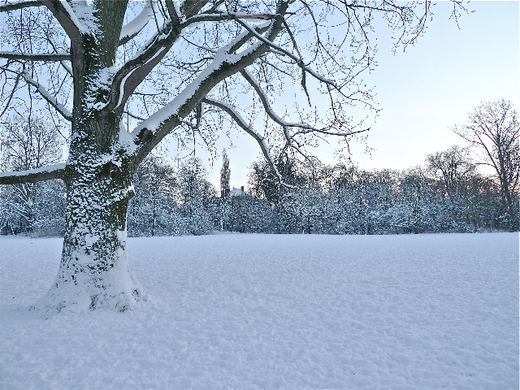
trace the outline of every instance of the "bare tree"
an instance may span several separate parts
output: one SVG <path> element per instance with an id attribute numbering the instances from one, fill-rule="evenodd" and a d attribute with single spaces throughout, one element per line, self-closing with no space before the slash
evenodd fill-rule
<path id="1" fill-rule="evenodd" d="M 519 192 L 520 166 L 520 125 L 518 114 L 512 102 L 504 99 L 491 102 L 483 102 L 468 114 L 468 120 L 467 124 L 455 127 L 453 131 L 480 151 L 480 162 L 493 168 L 500 184 L 501 194 L 504 210 L 507 216 L 507 223 L 512 230 L 517 230 L 519 225 L 517 204 Z"/>
<path id="2" fill-rule="evenodd" d="M 470 175 L 475 173 L 476 166 L 472 163 L 467 149 L 457 146 L 453 146 L 447 150 L 428 155 L 426 159 L 426 169 L 434 178 L 442 183 L 444 194 L 451 200 L 463 190 Z"/>
<path id="3" fill-rule="evenodd" d="M 71 140 L 67 164 L 15 174 L 4 173 L 0 177 L 0 185 L 61 178 L 67 185 L 66 227 L 59 272 L 43 304 L 47 310 L 114 308 L 125 311 L 142 298 L 142 288 L 129 270 L 126 249 L 126 223 L 128 203 L 133 195 L 131 179 L 140 163 L 170 133 L 182 143 L 193 136 L 213 148 L 222 115 L 256 140 L 263 154 L 276 172 L 271 156 L 272 151 L 290 148 L 304 156 L 308 155 L 307 147 L 323 137 L 334 135 L 347 142 L 356 134 L 368 129 L 363 121 L 355 122 L 350 117 L 350 107 L 358 105 L 375 114 L 371 91 L 364 88 L 360 75 L 374 67 L 375 26 L 385 22 L 394 33 L 396 48 L 415 43 L 430 16 L 430 1 L 401 4 L 392 1 L 294 1 L 185 0 L 179 3 L 169 0 L 134 2 L 123 0 L 67 1 L 49 0 L 4 2 L 0 6 L 0 14 L 6 14 L 0 56 L 0 113 L 19 108 L 26 87 L 52 110 L 54 120 L 69 122 Z M 292 107 L 284 107 L 274 99 L 290 86 L 301 90 Z M 459 9 L 459 1 L 453 3 L 455 14 Z M 319 95 L 320 107 L 311 99 Z M 282 94 L 279 100 L 287 101 L 287 95 Z"/>
<path id="4" fill-rule="evenodd" d="M 37 169 L 50 164 L 55 164 L 61 160 L 63 143 L 59 132 L 49 123 L 36 116 L 30 115 L 27 121 L 19 117 L 14 117 L 0 128 L 0 169 L 18 172 L 33 169 Z M 37 198 L 41 196 L 40 192 L 46 192 L 42 186 L 46 183 L 20 183 L 7 188 L 2 195 L 2 201 L 0 205 L 0 229 L 13 232 L 13 231 L 27 233 L 31 232 L 36 218 Z"/>

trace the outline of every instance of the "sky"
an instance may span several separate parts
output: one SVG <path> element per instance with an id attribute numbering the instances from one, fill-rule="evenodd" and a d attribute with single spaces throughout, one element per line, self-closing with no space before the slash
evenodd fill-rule
<path id="1" fill-rule="evenodd" d="M 365 145 L 361 143 L 352 143 L 352 161 L 363 169 L 405 169 L 422 164 L 428 154 L 444 150 L 455 144 L 465 145 L 450 129 L 456 124 L 462 124 L 466 121 L 467 113 L 484 101 L 506 98 L 513 101 L 518 110 L 520 102 L 519 2 L 479 1 L 471 2 L 468 7 L 473 13 L 463 14 L 459 20 L 460 29 L 453 19 L 449 19 L 452 9 L 452 2 L 440 1 L 433 8 L 434 16 L 425 34 L 416 45 L 394 55 L 390 41 L 384 36 L 379 36 L 378 66 L 374 72 L 363 76 L 364 82 L 375 87 L 376 101 L 382 110 L 368 137 L 368 146 L 373 149 L 370 155 L 365 154 Z M 255 142 L 246 135 L 238 133 L 233 139 L 234 148 L 226 150 L 230 159 L 232 187 L 247 186 L 247 176 L 251 163 L 257 159 L 260 152 Z M 212 167 L 208 165 L 209 179 L 218 189 L 221 161 L 217 159 Z M 324 163 L 334 164 L 333 148 L 325 148 L 317 153 Z M 198 155 L 204 159 L 204 152 Z"/>

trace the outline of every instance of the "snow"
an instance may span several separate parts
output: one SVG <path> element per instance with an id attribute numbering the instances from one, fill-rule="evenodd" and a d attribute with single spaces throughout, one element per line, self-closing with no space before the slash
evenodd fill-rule
<path id="1" fill-rule="evenodd" d="M 69 5 L 66 1 L 62 1 L 61 4 L 68 14 L 71 20 L 79 31 L 82 33 L 88 33 L 89 29 L 80 22 L 78 18 L 71 5 Z M 83 8 L 83 4 L 82 7 L 80 8 Z"/>
<path id="2" fill-rule="evenodd" d="M 153 16 L 153 9 L 150 1 L 145 4 L 141 13 L 125 25 L 123 27 L 120 36 L 120 40 L 121 40 L 127 37 L 131 37 L 137 34 L 146 26 Z"/>
<path id="3" fill-rule="evenodd" d="M 242 190 L 237 188 L 233 188 L 229 193 L 228 195 L 231 197 L 239 197 L 245 195 L 245 192 Z"/>
<path id="4" fill-rule="evenodd" d="M 72 21 L 76 26 L 80 32 L 85 34 L 94 32 L 99 28 L 96 26 L 97 20 L 94 15 L 93 8 L 94 5 L 92 1 L 75 1 L 69 4 L 63 1 L 61 3 L 70 16 Z"/>
<path id="5" fill-rule="evenodd" d="M 47 173 L 62 170 L 66 168 L 66 164 L 62 163 L 58 164 L 50 165 L 30 170 L 23 171 L 9 172 L 0 172 L 0 177 L 5 177 L 24 176 L 32 174 Z"/>
<path id="6" fill-rule="evenodd" d="M 119 260 L 113 267 L 108 267 L 101 277 L 95 270 L 89 269 L 92 264 L 92 253 L 96 251 L 95 246 L 102 238 L 96 235 L 88 234 L 83 235 L 86 251 L 72 251 L 70 257 L 76 259 L 74 265 L 87 270 L 82 273 L 73 274 L 70 278 L 70 269 L 61 268 L 61 272 L 52 284 L 48 292 L 35 303 L 33 310 L 38 311 L 47 317 L 48 313 L 65 312 L 73 314 L 84 314 L 89 312 L 89 307 L 93 304 L 100 308 L 110 308 L 123 311 L 135 306 L 137 300 L 141 298 L 142 288 L 129 269 L 127 253 L 124 248 L 126 243 L 126 231 L 115 231 L 121 245 L 117 250 L 117 256 Z"/>
<path id="7" fill-rule="evenodd" d="M 121 121 L 120 124 L 119 138 L 118 140 L 119 146 L 120 146 L 127 150 L 128 153 L 132 154 L 136 151 L 136 146 L 134 142 L 134 138 L 131 134 L 131 133 L 127 131 L 126 127 L 123 121 Z"/>
<path id="8" fill-rule="evenodd" d="M 131 269 L 150 297 L 133 311 L 117 313 L 102 310 L 81 315 L 62 313 L 48 318 L 27 309 L 44 294 L 56 275 L 61 247 L 61 239 L 0 238 L 0 389 L 296 389 L 519 389 L 519 276 L 518 233 L 378 236 L 247 235 L 233 234 L 194 237 L 128 238 Z"/>

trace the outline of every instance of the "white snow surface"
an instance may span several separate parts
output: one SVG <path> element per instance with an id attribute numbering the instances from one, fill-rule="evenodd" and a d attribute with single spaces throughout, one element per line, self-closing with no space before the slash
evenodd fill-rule
<path id="1" fill-rule="evenodd" d="M 84 315 L 60 314 L 47 318 L 28 309 L 48 290 L 57 272 L 62 239 L 0 238 L 0 389 L 403 389 L 519 389 L 519 234 L 492 234 L 457 234 L 382 236 L 245 235 L 231 234 L 196 237 L 129 238 L 130 267 L 150 297 L 133 311 L 120 313 L 99 310 Z"/>

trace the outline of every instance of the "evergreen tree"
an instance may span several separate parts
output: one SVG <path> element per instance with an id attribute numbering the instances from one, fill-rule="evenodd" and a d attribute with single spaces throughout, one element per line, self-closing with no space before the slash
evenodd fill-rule
<path id="1" fill-rule="evenodd" d="M 220 184 L 221 198 L 226 198 L 230 191 L 230 178 L 231 174 L 230 165 L 229 167 L 230 162 L 226 152 L 224 149 L 222 157 L 222 165 L 220 173 Z"/>

